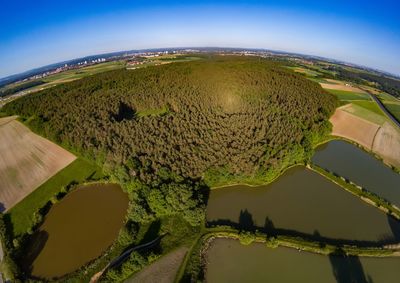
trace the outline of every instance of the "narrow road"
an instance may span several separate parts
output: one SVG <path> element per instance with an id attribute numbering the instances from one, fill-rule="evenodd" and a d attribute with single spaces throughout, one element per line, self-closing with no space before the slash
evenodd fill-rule
<path id="1" fill-rule="evenodd" d="M 90 283 L 92 283 L 97 282 L 104 272 L 111 268 L 120 264 L 126 259 L 128 258 L 133 251 L 140 249 L 147 248 L 157 243 L 161 238 L 165 236 L 164 234 L 159 236 L 153 240 L 144 244 L 139 245 L 127 250 L 119 256 L 111 261 L 108 265 L 99 272 L 93 275 L 90 281 Z"/>
<path id="2" fill-rule="evenodd" d="M 364 89 L 364 91 L 366 91 L 378 105 L 380 108 L 399 129 L 400 129 L 400 122 L 390 113 L 379 99 L 373 94 L 367 90 Z"/>

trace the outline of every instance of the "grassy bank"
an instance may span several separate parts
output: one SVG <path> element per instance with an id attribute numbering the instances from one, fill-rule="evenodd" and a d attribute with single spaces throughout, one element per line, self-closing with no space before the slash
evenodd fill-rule
<path id="1" fill-rule="evenodd" d="M 371 192 L 361 187 L 342 177 L 337 176 L 335 173 L 327 171 L 327 170 L 320 167 L 314 164 L 311 164 L 306 167 L 316 172 L 330 180 L 343 188 L 347 191 L 359 197 L 364 201 L 376 207 L 386 213 L 396 218 L 396 219 L 400 219 L 400 209 L 399 209 L 386 200 Z"/>
<path id="2" fill-rule="evenodd" d="M 239 179 L 241 178 L 236 179 L 232 179 L 228 180 L 224 183 L 217 183 L 217 185 L 211 187 L 212 190 L 215 189 L 223 188 L 242 185 L 244 186 L 251 187 L 256 187 L 270 184 L 276 180 L 281 176 L 288 170 L 294 167 L 304 165 L 304 163 L 303 162 L 299 162 L 288 166 L 283 168 L 280 170 L 270 174 L 271 175 L 267 178 L 253 179 L 245 179 L 247 178 Z"/>
<path id="3" fill-rule="evenodd" d="M 11 209 L 8 212 L 13 229 L 14 236 L 20 235 L 28 231 L 32 226 L 34 222 L 34 213 L 44 206 L 48 201 L 58 193 L 62 191 L 62 188 L 74 183 L 80 183 L 88 179 L 97 179 L 103 177 L 101 168 L 86 160 L 78 157 L 76 160 L 45 182 Z"/>

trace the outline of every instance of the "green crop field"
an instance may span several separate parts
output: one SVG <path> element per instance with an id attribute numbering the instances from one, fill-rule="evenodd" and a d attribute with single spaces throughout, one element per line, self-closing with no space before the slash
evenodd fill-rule
<path id="1" fill-rule="evenodd" d="M 310 69 L 299 67 L 286 67 L 296 72 L 304 74 L 307 76 L 314 77 L 316 77 L 322 74 L 318 72 Z"/>
<path id="2" fill-rule="evenodd" d="M 115 61 L 111 62 L 107 62 L 85 67 L 78 69 L 70 70 L 51 75 L 44 78 L 29 81 L 29 85 L 30 83 L 33 86 L 25 89 L 24 90 L 28 92 L 33 92 L 37 91 L 58 85 L 63 83 L 68 82 L 79 79 L 99 73 L 113 70 L 120 69 L 125 67 L 125 62 L 121 61 Z M 1 88 L 1 91 L 5 91 L 9 89 L 16 88 L 20 88 L 24 84 L 28 84 L 28 83 L 17 82 Z"/>
<path id="3" fill-rule="evenodd" d="M 125 62 L 119 61 L 114 61 L 112 62 L 107 62 L 85 67 L 78 69 L 70 70 L 49 76 L 43 79 L 46 82 L 50 83 L 55 82 L 59 83 L 72 80 L 78 79 L 95 74 L 107 71 L 124 68 L 125 66 Z"/>
<path id="4" fill-rule="evenodd" d="M 357 105 L 370 111 L 371 111 L 376 114 L 381 116 L 385 116 L 385 115 L 379 107 L 374 101 L 355 101 L 354 100 L 353 105 Z"/>
<path id="5" fill-rule="evenodd" d="M 388 111 L 399 121 L 400 121 L 400 103 L 390 103 L 384 102 L 384 104 Z"/>
<path id="6" fill-rule="evenodd" d="M 335 95 L 338 99 L 343 101 L 356 100 L 370 100 L 370 97 L 365 93 L 358 93 L 349 91 L 337 90 L 329 89 L 325 89 L 329 92 Z"/>
<path id="7" fill-rule="evenodd" d="M 34 213 L 39 209 L 45 206 L 48 200 L 60 192 L 62 188 L 73 182 L 82 182 L 89 178 L 95 179 L 100 178 L 103 176 L 101 169 L 88 161 L 78 158 L 68 166 L 55 175 L 39 187 L 11 209 L 8 213 L 10 217 L 15 237 L 16 236 L 21 235 L 31 228 L 34 221 Z"/>
<path id="8" fill-rule="evenodd" d="M 323 78 L 318 78 L 312 77 L 314 78 L 307 78 L 315 82 L 320 83 L 331 84 L 335 84 Z"/>
<path id="9" fill-rule="evenodd" d="M 380 100 L 384 102 L 385 101 L 389 102 L 400 103 L 400 100 L 386 93 L 381 93 L 377 95 Z"/>
<path id="10" fill-rule="evenodd" d="M 354 114 L 354 115 L 371 122 L 379 125 L 383 125 L 385 122 L 389 121 L 389 119 L 380 109 L 377 104 L 373 101 L 353 101 L 350 108 L 344 110 L 348 112 Z"/>

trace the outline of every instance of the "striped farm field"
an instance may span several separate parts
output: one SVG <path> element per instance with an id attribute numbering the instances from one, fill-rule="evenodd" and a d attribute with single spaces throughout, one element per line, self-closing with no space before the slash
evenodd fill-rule
<path id="1" fill-rule="evenodd" d="M 358 100 L 370 100 L 370 97 L 365 93 L 356 92 L 340 90 L 330 89 L 325 89 L 329 92 L 335 95 L 338 99 L 343 101 Z"/>
<path id="2" fill-rule="evenodd" d="M 3 211 L 11 208 L 52 176 L 72 162 L 77 158 L 74 155 L 59 146 L 40 136 L 35 134 L 28 128 L 16 120 L 16 117 L 6 117 L 0 119 L 0 210 Z"/>

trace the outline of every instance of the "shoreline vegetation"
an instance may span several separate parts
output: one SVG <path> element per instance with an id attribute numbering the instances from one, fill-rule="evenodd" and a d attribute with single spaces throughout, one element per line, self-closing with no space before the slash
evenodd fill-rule
<path id="1" fill-rule="evenodd" d="M 358 197 L 363 201 L 369 204 L 374 206 L 382 211 L 387 214 L 399 220 L 400 218 L 400 209 L 396 206 L 392 204 L 378 195 L 360 186 L 345 178 L 340 176 L 333 172 L 327 170 L 314 164 L 308 164 L 306 167 L 311 170 L 312 170 L 328 179 L 341 187 L 350 193 Z"/>
<path id="2" fill-rule="evenodd" d="M 338 249 L 344 255 L 373 256 L 400 256 L 399 245 L 397 244 L 375 247 L 363 247 L 347 245 L 338 245 L 326 244 L 297 237 L 282 235 L 276 235 L 269 238 L 264 234 L 258 231 L 254 234 L 250 232 L 241 232 L 232 228 L 223 227 L 225 228 L 206 228 L 204 233 L 214 235 L 214 238 L 231 238 L 240 240 L 242 244 L 248 244 L 254 241 L 257 242 L 265 243 L 267 247 L 273 247 L 282 246 L 325 255 L 333 253 L 337 253 Z M 376 207 L 385 213 L 397 219 L 400 219 L 400 210 L 395 206 L 376 195 L 358 186 L 350 181 L 314 164 L 305 161 L 292 164 L 284 168 L 267 183 L 262 184 L 265 185 L 272 183 L 289 169 L 296 166 L 305 166 L 309 169 L 314 171 L 340 186 L 347 191 L 357 196 L 362 200 Z M 64 279 L 73 278 L 81 278 L 82 274 L 88 274 L 95 273 L 101 266 L 105 264 L 121 250 L 121 246 L 118 244 L 119 236 L 111 247 L 110 247 L 100 256 L 76 271 L 63 277 Z M 80 185 L 102 182 L 116 182 L 112 179 L 103 177 L 102 179 L 93 181 L 87 180 L 83 182 L 74 183 L 72 189 L 61 189 L 61 197 L 54 201 L 52 196 L 50 201 L 53 204 L 61 200 L 67 193 L 72 191 Z M 203 238 L 205 234 L 200 234 L 187 254 L 178 273 L 177 279 L 184 276 L 185 269 L 191 260 L 193 250 Z M 355 143 L 339 137 L 330 136 L 313 146 L 314 150 L 318 146 L 335 139 L 344 140 L 348 142 Z M 32 230 L 42 222 L 46 213 L 50 207 L 46 205 L 47 209 L 43 207 L 38 210 L 45 213 L 38 218 L 38 222 L 34 223 Z M 2 268 L 4 272 L 4 265 L 8 265 L 14 268 L 18 268 L 16 264 L 9 261 L 7 253 Z M 212 187 L 211 190 L 237 185 L 235 184 L 230 184 L 224 186 Z M 239 184 L 254 187 L 261 186 L 244 183 Z M 355 144 L 369 154 L 372 154 L 357 144 Z M 152 263 L 154 261 L 150 261 L 143 267 Z M 10 245 L 15 246 L 15 240 Z M 91 277 L 86 275 L 84 278 Z"/>
<path id="3" fill-rule="evenodd" d="M 225 185 L 221 185 L 210 187 L 210 190 L 214 190 L 218 189 L 231 187 L 238 186 L 242 186 L 253 187 L 253 188 L 270 184 L 277 180 L 280 176 L 282 176 L 285 172 L 291 168 L 299 166 L 303 166 L 306 164 L 303 162 L 300 162 L 293 164 L 286 167 L 282 169 L 275 175 L 271 178 L 271 180 L 264 183 L 256 184 L 248 183 L 244 182 L 232 183 L 228 183 Z"/>

